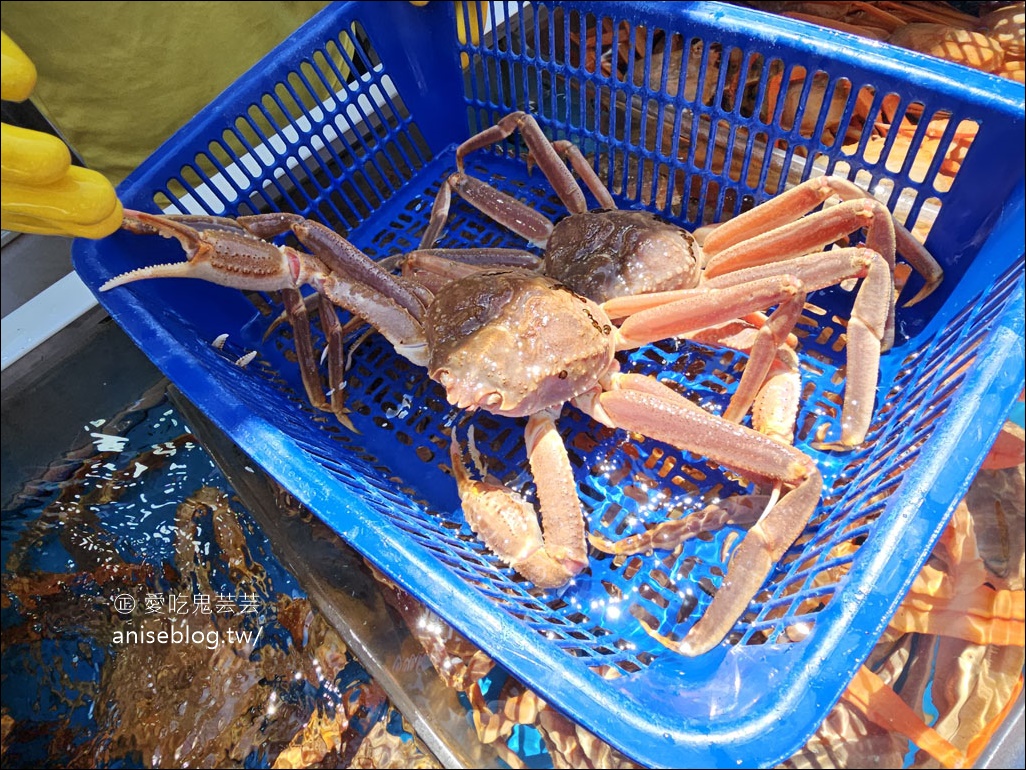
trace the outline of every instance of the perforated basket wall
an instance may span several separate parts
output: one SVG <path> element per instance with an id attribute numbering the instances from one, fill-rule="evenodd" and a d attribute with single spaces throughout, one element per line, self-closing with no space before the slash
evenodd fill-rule
<path id="1" fill-rule="evenodd" d="M 122 185 L 127 207 L 233 215 L 278 209 L 298 212 L 338 229 L 374 259 L 415 248 L 439 183 L 452 171 L 455 145 L 513 109 L 530 109 L 550 137 L 574 140 L 603 176 L 621 207 L 644 207 L 689 227 L 731 216 L 814 174 L 847 175 L 891 207 L 925 242 L 946 270 L 945 282 L 926 301 L 898 311 L 898 340 L 883 359 L 874 422 L 864 446 L 847 453 L 822 453 L 810 447 L 821 431 L 836 436 L 851 293 L 840 288 L 815 293 L 798 328 L 804 393 L 796 443 L 820 463 L 825 493 L 810 523 L 723 644 L 702 657 L 682 658 L 644 633 L 642 620 L 679 639 L 704 611 L 723 576 L 725 552 L 743 530 L 731 527 L 689 541 L 679 550 L 617 559 L 593 552 L 589 569 L 562 591 L 539 591 L 493 558 L 464 523 L 446 458 L 450 430 L 473 431 L 492 473 L 529 495 L 533 492 L 522 445 L 522 421 L 462 414 L 448 405 L 441 389 L 374 335 L 354 351 L 346 392 L 357 434 L 306 405 L 286 327 L 261 340 L 280 307 L 277 299 L 186 280 L 143 281 L 98 296 L 115 319 L 181 389 L 256 461 L 370 560 L 569 716 L 640 763 L 673 766 L 770 765 L 790 755 L 813 732 L 874 645 L 976 470 L 1023 382 L 1023 88 L 1016 84 L 829 31 L 717 3 L 513 3 L 489 7 L 485 35 L 460 42 L 453 4 L 366 3 L 334 5 L 301 29 L 191 121 Z M 591 530 L 615 539 L 753 486 L 698 457 L 603 428 L 568 407 L 560 421 Z M 710 410 L 723 410 L 745 361 L 742 354 L 671 340 L 622 356 L 623 369 L 654 374 Z M 174 242 L 119 233 L 101 242 L 76 242 L 74 267 L 94 290 L 120 271 L 183 258 Z M 517 139 L 471 157 L 468 170 L 556 219 L 564 212 L 540 173 L 530 174 Z M 457 201 L 441 244 L 525 246 L 523 241 Z M 246 369 L 234 362 L 251 349 L 259 355 Z M 912 297 L 922 282 L 913 274 L 903 296 Z M 223 350 L 210 343 L 227 332 Z"/>

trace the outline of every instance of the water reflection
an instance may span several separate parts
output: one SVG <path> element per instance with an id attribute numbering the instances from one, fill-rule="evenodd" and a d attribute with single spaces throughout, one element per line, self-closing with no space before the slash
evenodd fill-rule
<path id="1" fill-rule="evenodd" d="M 393 707 L 271 552 L 269 543 L 160 389 L 149 394 L 147 402 L 109 420 L 98 419 L 85 427 L 89 442 L 54 461 L 3 513 L 3 652 L 2 753 L 4 766 L 179 767 L 207 766 L 290 767 L 329 766 L 380 767 L 436 766 Z"/>

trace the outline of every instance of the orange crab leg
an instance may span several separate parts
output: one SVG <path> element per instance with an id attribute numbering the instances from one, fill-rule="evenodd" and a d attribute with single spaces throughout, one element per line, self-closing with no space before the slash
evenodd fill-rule
<path id="1" fill-rule="evenodd" d="M 862 443 L 871 423 L 880 354 L 886 338 L 886 320 L 892 306 L 892 272 L 882 256 L 869 248 L 855 247 L 797 257 L 784 261 L 750 266 L 713 278 L 698 288 L 610 299 L 601 306 L 611 318 L 627 317 L 620 326 L 620 350 L 672 336 L 696 336 L 693 332 L 784 301 L 774 313 L 779 314 L 747 366 L 735 397 L 743 409 L 737 410 L 732 399 L 728 419 L 741 418 L 755 392 L 745 389 L 746 381 L 761 388 L 773 359 L 773 351 L 780 348 L 804 305 L 805 292 L 824 288 L 849 278 L 864 278 L 847 329 L 849 356 L 839 441 L 819 444 L 821 449 L 847 449 Z"/>
<path id="2" fill-rule="evenodd" d="M 784 259 L 788 256 L 810 251 L 815 247 L 802 246 L 796 251 L 790 246 L 808 238 L 810 244 L 818 240 L 822 247 L 864 226 L 870 227 L 866 245 L 880 252 L 892 265 L 895 251 L 903 256 L 925 280 L 925 286 L 907 305 L 914 304 L 929 295 L 943 279 L 943 270 L 933 257 L 885 207 L 849 180 L 837 177 L 819 177 L 807 181 L 725 223 L 714 226 L 704 239 L 703 246 L 714 274 L 725 271 L 727 262 L 738 260 L 744 265 L 758 264 L 765 260 Z M 825 231 L 819 238 L 811 232 L 820 228 L 814 217 L 803 217 L 835 194 L 848 203 L 863 203 L 862 207 L 841 208 L 849 213 L 822 219 L 838 230 L 830 238 Z M 843 232 L 844 221 L 854 226 Z M 894 252 L 885 244 L 894 243 Z M 732 250 L 744 242 L 743 249 Z M 819 214 L 830 214 L 830 208 Z M 803 224 L 811 220 L 813 225 Z"/>
<path id="3" fill-rule="evenodd" d="M 976 545 L 973 520 L 964 500 L 956 509 L 933 553 L 941 567 L 928 562 L 917 576 L 909 593 L 889 624 L 896 631 L 928 633 L 963 639 L 977 644 L 1024 645 L 1024 591 L 996 589 L 987 583 L 988 575 Z"/>
<path id="4" fill-rule="evenodd" d="M 769 319 L 756 334 L 752 342 L 750 357 L 724 416 L 730 422 L 740 422 L 760 393 L 777 358 L 777 349 L 786 343 L 804 305 L 806 293 L 803 282 L 790 275 L 778 275 L 757 278 L 740 286 L 707 287 L 625 297 L 608 301 L 601 306 L 611 318 L 629 316 L 619 327 L 617 345 L 618 350 L 632 349 L 656 340 L 679 336 L 686 336 L 772 306 L 778 306 Z M 729 344 L 729 338 L 721 338 L 721 344 Z"/>
<path id="5" fill-rule="evenodd" d="M 877 725 L 906 736 L 945 767 L 950 768 L 964 767 L 967 759 L 965 755 L 933 729 L 926 725 L 915 711 L 911 708 L 878 676 L 865 666 L 861 666 L 842 697 L 858 709 Z"/>
<path id="6" fill-rule="evenodd" d="M 742 379 L 722 416 L 729 421 L 740 422 L 746 413 L 747 405 L 751 405 L 752 425 L 758 431 L 788 444 L 792 443 L 800 404 L 801 386 L 798 356 L 795 352 L 798 342 L 797 336 L 786 331 L 793 327 L 802 308 L 796 304 L 792 309 L 783 304 L 769 317 L 760 312 L 749 313 L 740 318 L 688 334 L 687 338 L 701 344 L 728 348 L 746 353 L 752 358 L 742 373 Z M 657 294 L 634 295 L 633 299 L 662 297 Z M 658 307 L 662 300 L 654 299 L 649 307 Z M 746 393 L 746 387 L 755 388 L 754 401 L 751 393 Z M 770 357 L 768 365 L 759 356 Z"/>
<path id="7" fill-rule="evenodd" d="M 615 374 L 610 376 L 607 390 L 589 401 L 575 399 L 577 405 L 605 424 L 640 433 L 683 450 L 702 455 L 726 466 L 790 487 L 777 503 L 763 513 L 731 555 L 723 584 L 704 614 L 678 645 L 648 629 L 655 637 L 680 653 L 691 656 L 702 654 L 720 643 L 736 622 L 785 552 L 805 527 L 821 496 L 822 480 L 813 460 L 798 450 L 745 427 L 732 424 L 707 412 L 653 378 L 634 374 Z"/>
<path id="8" fill-rule="evenodd" d="M 924 287 L 905 305 L 913 305 L 932 293 L 943 278 L 943 270 L 929 252 L 902 226 L 896 222 L 884 206 L 848 180 L 832 177 L 819 177 L 805 182 L 725 223 L 708 228 L 701 242 L 708 259 L 706 273 L 709 278 L 743 268 L 781 260 L 818 250 L 862 228 L 867 228 L 866 247 L 879 252 L 893 271 L 896 254 L 901 254 L 925 280 Z M 889 308 L 882 350 L 888 350 L 894 342 L 894 308 L 892 303 Z M 835 194 L 843 198 L 841 204 L 808 216 L 804 216 Z"/>
<path id="9" fill-rule="evenodd" d="M 934 634 L 963 639 L 978 644 L 1014 645 L 1023 646 L 1026 629 L 1024 622 L 1024 593 L 1020 590 L 996 590 L 982 584 L 972 591 L 948 598 L 932 596 L 928 594 L 910 593 L 890 621 L 889 626 L 896 631 Z"/>

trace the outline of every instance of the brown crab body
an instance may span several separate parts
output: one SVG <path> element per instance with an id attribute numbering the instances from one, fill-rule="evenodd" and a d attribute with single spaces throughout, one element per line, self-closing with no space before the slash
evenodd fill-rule
<path id="1" fill-rule="evenodd" d="M 701 249 L 690 233 L 647 212 L 639 211 L 603 210 L 568 215 L 555 224 L 548 241 L 543 272 L 598 302 L 604 302 L 615 297 L 690 288 L 698 284 L 701 274 Z"/>
<path id="2" fill-rule="evenodd" d="M 558 406 L 590 390 L 614 367 L 613 326 L 604 312 L 594 303 L 553 280 L 531 272 L 511 269 L 482 272 L 451 282 L 429 307 L 424 321 L 430 354 L 428 366 L 430 376 L 445 387 L 449 401 L 462 408 L 478 408 L 509 416 L 526 416 Z"/>

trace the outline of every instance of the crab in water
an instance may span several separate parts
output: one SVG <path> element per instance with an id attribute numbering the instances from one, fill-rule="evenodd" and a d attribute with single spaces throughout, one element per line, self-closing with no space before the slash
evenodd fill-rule
<path id="1" fill-rule="evenodd" d="M 793 419 L 754 418 L 759 431 L 737 424 L 757 396 L 771 404 L 763 413 L 774 414 L 773 367 L 788 358 L 789 332 L 804 305 L 805 290 L 856 277 L 865 278 L 849 333 L 853 347 L 873 365 L 893 312 L 891 266 L 876 249 L 859 247 L 736 268 L 730 248 L 719 255 L 732 269 L 714 275 L 688 231 L 639 212 L 618 212 L 574 147 L 548 143 L 532 118 L 519 112 L 460 146 L 457 157 L 522 127 L 534 161 L 541 166 L 572 213 L 556 225 L 538 219 L 533 210 L 458 171 L 440 190 L 421 249 L 385 266 L 372 261 L 338 233 L 296 215 L 276 214 L 233 219 L 199 216 L 163 217 L 127 210 L 125 229 L 177 238 L 190 256 L 188 262 L 139 269 L 111 279 L 101 290 L 152 277 L 196 277 L 244 290 L 283 290 L 308 393 L 322 401 L 300 287 L 312 286 L 323 310 L 332 393 L 342 385 L 341 331 L 333 306 L 339 306 L 370 323 L 409 361 L 425 367 L 456 407 L 526 419 L 525 440 L 542 519 L 524 499 L 492 478 L 472 479 L 454 435 L 451 461 L 468 523 L 497 556 L 542 589 L 563 586 L 588 563 L 584 518 L 570 462 L 555 423 L 567 402 L 609 427 L 639 433 L 774 485 L 774 494 L 731 497 L 718 508 L 762 511 L 731 557 L 723 584 L 706 611 L 674 649 L 689 656 L 707 652 L 725 637 L 788 547 L 804 529 L 820 498 L 822 482 L 817 466 L 774 427 Z M 710 414 L 653 377 L 620 372 L 615 353 L 671 336 L 710 334 L 724 344 L 738 344 L 724 325 L 745 318 L 756 333 L 743 345 L 752 355 L 724 417 Z M 430 249 L 447 217 L 450 188 L 530 240 L 547 245 L 545 266 L 520 251 Z M 574 288 L 576 263 L 595 256 L 623 263 L 604 272 L 614 285 L 644 257 L 670 265 L 668 283 L 639 284 L 631 280 L 619 297 Z M 860 199 L 842 215 L 850 231 L 870 222 L 870 244 L 887 250 L 887 228 L 872 199 Z M 664 546 L 682 531 L 679 522 L 667 522 L 618 545 L 592 539 L 597 547 L 619 553 Z M 587 212 L 580 189 L 559 157 L 563 152 L 607 211 Z M 833 218 L 807 232 L 809 217 L 798 228 L 800 241 L 830 242 L 839 237 Z M 264 240 L 289 229 L 312 254 Z M 782 221 L 782 212 L 761 206 L 763 220 Z M 861 441 L 857 424 L 846 432 L 849 443 Z M 713 234 L 729 242 L 729 224 Z M 400 277 L 388 270 L 396 261 L 403 264 Z M 656 271 L 637 265 L 642 280 Z M 797 387 L 781 400 L 797 402 Z M 818 194 L 819 186 L 808 185 L 801 192 Z"/>

